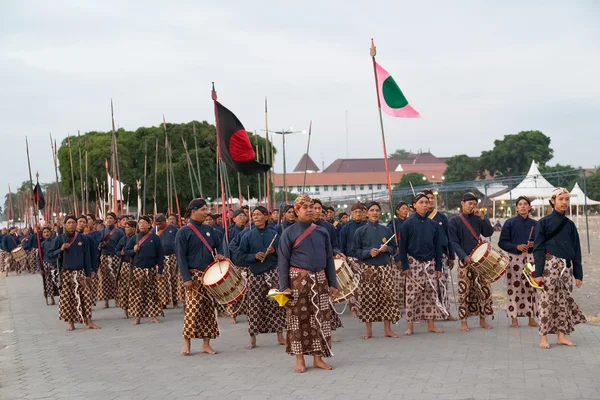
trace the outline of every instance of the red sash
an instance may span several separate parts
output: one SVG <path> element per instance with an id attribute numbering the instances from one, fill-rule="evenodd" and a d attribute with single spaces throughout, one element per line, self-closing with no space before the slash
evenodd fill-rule
<path id="1" fill-rule="evenodd" d="M 294 242 L 292 246 L 292 248 L 295 248 L 296 247 L 307 237 L 315 230 L 317 226 L 313 223 L 311 223 L 311 224 Z"/>
<path id="2" fill-rule="evenodd" d="M 214 252 L 213 248 L 210 246 L 204 237 L 192 223 L 188 223 L 187 226 L 195 232 L 195 233 L 205 246 L 211 254 L 211 256 Z"/>
<path id="3" fill-rule="evenodd" d="M 78 232 L 76 231 L 71 240 L 68 242 L 69 246 L 74 242 L 78 235 Z"/>
<path id="4" fill-rule="evenodd" d="M 157 229 L 156 228 L 156 233 L 159 237 L 167 228 L 163 229 L 162 231 L 160 231 Z"/>
<path id="5" fill-rule="evenodd" d="M 151 232 L 149 232 L 141 238 L 138 243 L 138 247 L 139 246 L 141 247 L 142 244 L 151 236 Z"/>
<path id="6" fill-rule="evenodd" d="M 481 241 L 480 236 L 476 234 L 473 228 L 468 221 L 461 212 L 459 215 L 459 216 L 462 221 L 468 229 L 478 243 L 479 242 Z"/>
<path id="7" fill-rule="evenodd" d="M 113 229 L 104 237 L 103 242 L 105 242 L 109 241 L 112 236 L 116 230 L 117 228 L 116 224 Z"/>

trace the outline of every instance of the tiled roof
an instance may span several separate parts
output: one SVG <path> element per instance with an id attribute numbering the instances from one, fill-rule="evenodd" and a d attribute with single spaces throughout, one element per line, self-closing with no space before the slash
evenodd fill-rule
<path id="1" fill-rule="evenodd" d="M 306 152 L 301 158 L 300 160 L 293 171 L 294 172 L 304 172 L 305 168 L 308 171 L 318 172 L 319 170 L 318 166 L 316 164 L 310 157 Z"/>
<path id="2" fill-rule="evenodd" d="M 353 159 L 337 159 L 322 172 L 327 173 L 346 173 L 369 172 L 381 172 L 385 171 L 385 164 L 383 158 L 357 158 Z M 409 154 L 406 159 L 388 159 L 388 163 L 390 170 L 396 170 L 400 163 L 403 167 L 407 164 L 440 164 L 445 165 L 445 161 L 442 161 L 430 153 L 419 153 L 417 154 Z"/>

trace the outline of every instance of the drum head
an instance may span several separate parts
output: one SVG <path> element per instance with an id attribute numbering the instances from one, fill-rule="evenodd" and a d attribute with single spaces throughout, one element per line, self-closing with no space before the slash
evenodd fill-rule
<path id="1" fill-rule="evenodd" d="M 483 243 L 479 245 L 473 250 L 471 258 L 472 258 L 472 261 L 477 262 L 481 262 L 484 258 L 488 250 L 489 243 Z"/>
<path id="2" fill-rule="evenodd" d="M 229 261 L 218 261 L 210 265 L 205 271 L 203 275 L 203 281 L 205 285 L 212 285 L 222 280 L 225 275 L 228 271 L 229 267 Z"/>
<path id="3" fill-rule="evenodd" d="M 334 259 L 335 268 L 336 272 L 340 270 L 344 265 L 344 260 L 339 258 L 338 259 Z"/>

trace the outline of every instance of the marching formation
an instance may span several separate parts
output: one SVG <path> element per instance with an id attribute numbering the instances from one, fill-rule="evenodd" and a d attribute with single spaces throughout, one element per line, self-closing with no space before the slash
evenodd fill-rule
<path id="1" fill-rule="evenodd" d="M 303 193 L 280 214 L 261 206 L 226 211 L 227 215 L 211 214 L 207 202 L 201 198 L 191 200 L 181 226 L 177 215 L 123 216 L 110 212 L 101 221 L 92 214 L 66 217 L 61 226 L 2 230 L 0 264 L 5 273 L 40 272 L 47 305 L 54 305 L 58 295 L 58 317 L 73 331 L 77 322 L 89 329 L 100 328 L 92 320 L 92 307 L 98 302 L 107 309 L 111 301 L 138 325 L 145 317 L 158 324 L 165 308 L 183 304 L 182 355 L 191 355 L 191 339 L 202 339 L 203 353 L 216 354 L 210 342 L 219 336 L 218 314 L 228 315 L 232 324 L 240 314 L 248 315 L 248 349 L 256 348 L 259 334 L 275 334 L 279 345 L 284 345 L 288 354 L 295 356 L 295 372 L 306 371 L 305 356 L 312 356 L 314 368 L 333 369 L 324 359 L 333 356 L 334 331 L 343 327 L 334 304 L 347 303 L 353 316 L 366 325 L 362 340 L 374 337 L 373 323 L 383 322 L 383 335 L 398 338 L 392 327 L 405 315 L 406 336 L 417 333 L 416 322 L 426 322 L 428 332 L 442 334 L 435 321 L 456 320 L 450 310 L 449 291 L 454 289 L 451 270 L 458 265 L 457 315 L 463 332 L 469 332 L 468 317 L 477 316 L 482 329 L 491 329 L 486 318 L 493 315 L 491 283 L 506 275 L 508 303 L 506 311 L 513 329 L 518 327 L 518 317 L 528 318 L 528 325 L 539 328 L 540 348 L 550 348 L 547 335 L 556 334 L 558 344 L 575 346 L 567 337 L 585 319 L 571 295 L 574 284 L 580 288 L 583 277 L 579 237 L 574 224 L 565 214 L 569 207 L 569 192 L 559 187 L 551 197 L 552 213 L 535 222 L 530 216 L 530 199 L 521 196 L 516 202 L 517 215 L 504 223 L 496 249 L 488 240 L 495 229 L 477 207 L 478 199 L 472 192 L 462 196 L 460 213 L 450 219 L 434 208 L 433 191 L 416 192 L 411 204 L 397 203 L 394 217 L 385 225 L 381 223 L 382 207 L 378 202 L 356 203 L 336 221 L 334 209 Z"/>

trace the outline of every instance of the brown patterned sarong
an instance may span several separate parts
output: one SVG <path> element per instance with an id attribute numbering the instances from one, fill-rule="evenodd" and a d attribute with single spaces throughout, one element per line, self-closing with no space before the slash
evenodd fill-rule
<path id="1" fill-rule="evenodd" d="M 362 267 L 358 259 L 353 257 L 346 257 L 347 262 L 354 274 L 356 279 L 360 282 L 362 271 Z M 358 290 L 355 290 L 354 295 L 348 299 L 348 303 L 350 307 L 351 312 L 358 316 L 360 308 L 360 302 Z"/>
<path id="2" fill-rule="evenodd" d="M 493 315 L 493 305 L 491 289 L 491 285 L 477 273 L 467 266 L 462 266 L 459 264 L 458 278 L 459 278 L 458 286 L 459 306 L 459 319 L 464 320 L 471 316 L 477 316 L 484 318 L 489 315 Z"/>
<path id="3" fill-rule="evenodd" d="M 286 326 L 287 333 L 286 342 L 286 352 L 291 355 L 309 355 L 327 357 L 332 356 L 331 350 L 328 344 L 331 336 L 331 315 L 332 311 L 329 296 L 328 282 L 324 271 L 315 273 L 295 268 L 290 268 L 290 287 L 292 294 L 290 300 L 286 305 L 286 313 L 287 317 Z"/>
<path id="4" fill-rule="evenodd" d="M 219 331 L 216 308 L 217 303 L 208 293 L 202 283 L 202 276 L 203 272 L 199 270 L 190 270 L 192 280 L 196 285 L 185 293 L 185 307 L 184 324 L 182 334 L 185 339 L 198 338 L 209 338 L 213 339 L 219 337 Z"/>
<path id="5" fill-rule="evenodd" d="M 100 260 L 100 265 L 98 271 L 98 285 L 97 300 L 107 300 L 116 299 L 117 291 L 116 281 L 121 257 L 118 255 L 101 255 Z"/>
<path id="6" fill-rule="evenodd" d="M 525 253 L 520 255 L 508 254 L 509 258 L 509 266 L 506 273 L 507 293 L 508 297 L 507 314 L 509 318 L 528 317 L 533 318 L 536 314 L 536 308 L 537 290 L 531 286 L 529 282 L 522 272 L 525 265 L 534 262 L 532 254 Z"/>
<path id="7" fill-rule="evenodd" d="M 26 251 L 27 255 L 26 261 L 26 265 L 25 269 L 30 273 L 36 273 L 36 272 L 38 268 L 38 259 L 37 261 L 38 253 L 38 249 L 36 248 Z"/>
<path id="8" fill-rule="evenodd" d="M 399 305 L 397 290 L 397 281 L 395 278 L 398 268 L 390 264 L 379 266 L 375 266 L 363 264 L 361 279 L 359 283 L 360 309 L 360 320 L 365 323 L 370 322 L 376 322 L 389 321 L 394 324 L 400 319 L 401 315 Z"/>
<path id="9" fill-rule="evenodd" d="M 436 303 L 438 292 L 438 280 L 435 276 L 435 260 L 429 261 L 419 261 L 409 255 L 408 259 L 410 271 L 412 279 L 406 279 L 406 318 L 407 322 L 413 322 L 444 319 L 445 317 L 438 307 Z"/>
<path id="10" fill-rule="evenodd" d="M 129 293 L 130 287 L 130 262 L 122 262 L 119 273 L 117 293 L 116 305 L 124 310 L 128 309 L 130 303 L 129 298 L 131 294 Z"/>
<path id="11" fill-rule="evenodd" d="M 573 332 L 575 325 L 587 322 L 585 317 L 572 297 L 573 283 L 574 279 L 573 276 L 572 267 L 566 267 L 566 260 L 551 256 L 546 259 L 543 276 L 544 278 L 544 291 L 539 291 L 537 301 L 537 314 L 539 318 L 539 332 L 540 336 L 562 332 L 567 335 Z"/>
<path id="12" fill-rule="evenodd" d="M 177 299 L 178 301 L 185 302 L 185 295 L 186 291 L 183 282 L 179 268 L 177 266 L 176 271 L 176 275 L 177 287 L 176 285 L 177 291 Z"/>
<path id="13" fill-rule="evenodd" d="M 64 270 L 62 273 L 62 280 L 59 301 L 59 319 L 68 322 L 73 322 L 84 323 L 91 318 L 91 309 L 92 305 L 89 301 L 89 290 L 87 279 L 83 270 L 71 271 L 73 270 Z"/>
<path id="14" fill-rule="evenodd" d="M 278 276 L 277 269 L 274 269 L 259 275 L 249 273 L 247 278 L 246 309 L 248 320 L 248 332 L 250 336 L 254 336 L 258 334 L 282 332 L 285 327 L 286 319 L 285 309 L 279 306 L 273 301 L 268 300 L 267 296 L 270 289 L 278 287 Z"/>
<path id="15" fill-rule="evenodd" d="M 243 314 L 247 314 L 248 310 L 249 295 L 247 292 L 246 296 L 226 306 L 220 306 L 225 309 L 225 314 L 230 317 L 233 318 Z M 240 266 L 236 267 L 241 275 L 247 280 L 250 274 L 250 271 L 248 267 Z"/>
<path id="16" fill-rule="evenodd" d="M 128 312 L 130 315 L 138 318 L 164 316 L 157 291 L 157 280 L 155 268 L 144 268 L 134 267 L 133 272 L 132 279 L 129 283 L 130 299 L 129 297 Z"/>
<path id="17" fill-rule="evenodd" d="M 446 311 L 448 316 L 450 315 L 450 311 L 449 290 L 453 290 L 448 286 L 451 285 L 451 281 L 450 277 L 451 271 L 448 265 L 448 258 L 446 254 L 442 254 L 442 271 L 438 286 L 438 299 Z"/>
<path id="18" fill-rule="evenodd" d="M 50 263 L 45 261 L 42 263 L 42 267 L 41 274 L 43 275 L 44 293 L 44 297 L 53 297 L 59 295 L 58 280 L 58 266 L 54 263 Z"/>
<path id="19" fill-rule="evenodd" d="M 6 268 L 5 261 L 7 254 L 8 253 L 3 250 L 0 250 L 0 272 L 5 272 Z"/>
<path id="20" fill-rule="evenodd" d="M 163 278 L 157 281 L 158 289 L 158 293 L 162 306 L 173 305 L 178 302 L 178 291 L 177 266 L 175 254 L 171 254 L 164 257 L 163 270 Z"/>

